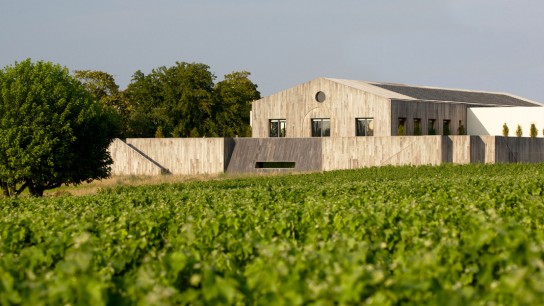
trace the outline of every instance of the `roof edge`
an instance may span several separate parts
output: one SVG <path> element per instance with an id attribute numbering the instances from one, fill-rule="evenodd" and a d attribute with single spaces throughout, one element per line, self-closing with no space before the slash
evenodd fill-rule
<path id="1" fill-rule="evenodd" d="M 323 79 L 337 83 L 346 86 L 373 94 L 384 98 L 391 99 L 418 100 L 415 98 L 397 93 L 393 91 L 373 85 L 371 82 L 355 80 L 342 79 L 328 78 L 324 77 Z"/>

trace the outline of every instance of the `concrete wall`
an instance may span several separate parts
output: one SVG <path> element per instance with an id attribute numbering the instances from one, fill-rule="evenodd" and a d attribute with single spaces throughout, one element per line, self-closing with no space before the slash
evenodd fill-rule
<path id="1" fill-rule="evenodd" d="M 113 162 L 111 171 L 112 175 L 159 175 L 164 172 L 162 167 L 143 155 L 135 149 L 120 139 L 115 139 L 110 146 L 109 149 Z"/>
<path id="2" fill-rule="evenodd" d="M 543 137 L 544 119 L 544 107 L 478 107 L 468 108 L 467 113 L 467 133 L 470 135 L 485 135 L 502 136 L 503 123 L 506 123 L 509 128 L 509 136 L 516 136 L 515 132 L 518 124 L 522 127 L 523 136 L 530 136 L 530 127 L 531 123 L 535 124 L 538 130 L 538 137 Z"/>
<path id="3" fill-rule="evenodd" d="M 231 173 L 248 173 L 288 171 L 302 172 L 311 171 L 321 171 L 322 167 L 321 153 L 322 143 L 320 138 L 233 138 L 232 141 L 232 151 L 226 172 Z M 255 164 L 259 162 L 294 162 L 294 168 L 286 168 L 282 169 L 276 168 L 257 168 Z"/>
<path id="4" fill-rule="evenodd" d="M 544 162 L 544 138 L 517 137 L 495 137 L 495 163 L 505 163 L 518 162 L 527 163 Z"/>
<path id="5" fill-rule="evenodd" d="M 343 169 L 350 169 L 375 166 L 392 165 L 437 165 L 442 163 L 442 136 L 397 136 L 393 137 L 358 137 L 332 138 L 323 138 L 323 171 Z"/>
<path id="6" fill-rule="evenodd" d="M 444 163 L 466 164 L 475 163 L 544 162 L 544 138 L 485 136 L 376 136 L 372 137 L 280 138 L 199 138 L 127 139 L 127 143 L 116 139 L 109 148 L 114 162 L 112 169 L 112 175 L 157 175 L 164 173 L 187 175 L 230 173 L 250 173 L 284 171 L 304 172 L 309 171 L 325 171 L 389 165 L 438 165 Z M 256 164 L 264 162 L 287 162 L 294 163 L 294 168 L 259 168 Z"/>
<path id="7" fill-rule="evenodd" d="M 225 158 L 226 158 L 225 149 L 226 138 L 130 138 L 125 141 L 136 148 L 144 155 L 148 157 L 167 170 L 170 174 L 185 175 L 214 174 L 224 173 L 226 167 Z"/>

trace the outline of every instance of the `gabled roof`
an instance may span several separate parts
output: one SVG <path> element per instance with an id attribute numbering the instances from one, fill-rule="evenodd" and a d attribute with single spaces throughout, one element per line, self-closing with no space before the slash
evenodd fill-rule
<path id="1" fill-rule="evenodd" d="M 398 100 L 413 100 L 437 102 L 446 102 L 463 103 L 479 105 L 508 106 L 544 106 L 539 103 L 520 97 L 505 93 L 479 91 L 456 89 L 439 88 L 433 87 L 415 86 L 400 84 L 361 81 L 334 79 L 329 80 L 375 94 L 386 98 Z"/>

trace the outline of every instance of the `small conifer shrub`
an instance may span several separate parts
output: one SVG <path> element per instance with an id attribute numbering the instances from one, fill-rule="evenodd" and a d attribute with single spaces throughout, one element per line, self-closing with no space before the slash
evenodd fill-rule
<path id="1" fill-rule="evenodd" d="M 502 130 L 502 134 L 504 137 L 508 137 L 509 135 L 509 129 L 506 122 L 503 125 Z"/>
<path id="2" fill-rule="evenodd" d="M 538 134 L 538 131 L 535 124 L 533 123 L 531 123 L 530 130 L 530 137 L 532 138 L 536 138 Z"/>
<path id="3" fill-rule="evenodd" d="M 523 133 L 522 128 L 518 123 L 517 127 L 516 132 L 515 131 L 517 137 L 522 137 Z"/>

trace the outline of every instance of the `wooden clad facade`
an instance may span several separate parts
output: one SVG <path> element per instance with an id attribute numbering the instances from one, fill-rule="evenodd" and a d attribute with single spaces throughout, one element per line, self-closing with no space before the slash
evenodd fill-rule
<path id="1" fill-rule="evenodd" d="M 416 135 L 415 130 L 416 120 L 419 120 L 421 135 L 429 135 L 430 120 L 434 120 L 434 131 L 435 135 L 458 135 L 460 125 L 464 126 L 466 132 L 467 124 L 467 111 L 468 105 L 461 103 L 449 103 L 414 101 L 391 100 L 391 135 L 397 135 L 399 124 L 399 118 L 405 119 L 405 135 Z M 444 128 L 444 122 L 449 120 L 449 133 L 445 133 Z"/>
<path id="2" fill-rule="evenodd" d="M 372 119 L 373 136 L 422 135 L 462 135 L 467 133 L 467 111 L 470 107 L 525 106 L 542 106 L 537 103 L 504 93 L 494 93 L 453 89 L 446 89 L 394 84 L 323 78 L 318 78 L 253 102 L 252 120 L 253 138 L 265 138 L 279 135 L 271 135 L 271 120 L 285 120 L 286 132 L 279 137 L 312 137 L 312 119 L 330 119 L 330 133 L 330 137 L 348 137 L 359 136 L 356 132 L 356 119 Z"/>
<path id="3" fill-rule="evenodd" d="M 252 107 L 252 138 L 197 138 L 127 139 L 125 143 L 117 140 L 112 146 L 112 156 L 115 161 L 113 174 L 167 173 L 186 175 L 283 171 L 325 171 L 387 165 L 435 165 L 443 163 L 458 163 L 535 162 L 544 161 L 544 139 L 500 138 L 489 136 L 461 136 L 467 132 L 467 112 L 470 107 L 523 106 L 539 106 L 538 103 L 506 94 L 412 86 L 407 85 L 324 78 L 318 78 L 253 102 Z"/>
<path id="4" fill-rule="evenodd" d="M 269 137 L 270 129 L 270 120 L 279 119 L 286 119 L 286 137 L 311 137 L 311 119 L 329 118 L 331 126 L 330 137 L 348 137 L 355 136 L 355 118 L 374 118 L 374 136 L 391 136 L 391 105 L 389 99 L 324 78 L 320 78 L 297 86 L 253 102 L 252 115 L 252 138 L 262 138 Z M 324 102 L 317 102 L 316 97 L 318 92 L 324 93 L 325 97 Z"/>

